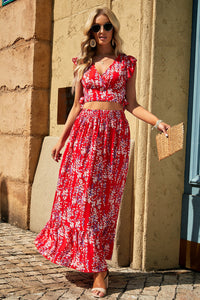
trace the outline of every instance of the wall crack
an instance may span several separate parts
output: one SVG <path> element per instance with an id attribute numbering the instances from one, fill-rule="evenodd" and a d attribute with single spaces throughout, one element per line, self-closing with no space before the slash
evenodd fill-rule
<path id="1" fill-rule="evenodd" d="M 11 89 L 4 85 L 2 86 L 0 86 L 0 92 L 12 92 L 25 90 L 30 88 L 34 88 L 33 87 L 32 85 L 25 85 L 24 87 L 20 87 L 18 84 L 15 88 Z"/>
<path id="2" fill-rule="evenodd" d="M 35 35 L 27 39 L 20 37 L 18 37 L 14 40 L 15 41 L 11 43 L 4 47 L 0 48 L 0 51 L 2 51 L 12 47 L 15 47 L 20 46 L 31 41 L 35 41 L 36 40 L 36 36 Z"/>

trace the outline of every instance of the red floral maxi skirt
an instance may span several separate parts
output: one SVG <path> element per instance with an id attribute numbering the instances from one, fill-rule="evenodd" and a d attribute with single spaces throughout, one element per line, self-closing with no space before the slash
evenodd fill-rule
<path id="1" fill-rule="evenodd" d="M 61 265 L 84 272 L 98 272 L 107 270 L 106 260 L 111 260 L 112 254 L 118 213 L 127 174 L 128 166 L 130 142 L 130 135 L 128 122 L 123 111 L 109 110 L 99 110 L 83 109 L 77 117 L 71 130 L 61 164 L 56 192 L 50 219 L 45 226 L 37 236 L 35 242 L 36 247 L 41 254 L 52 262 Z"/>

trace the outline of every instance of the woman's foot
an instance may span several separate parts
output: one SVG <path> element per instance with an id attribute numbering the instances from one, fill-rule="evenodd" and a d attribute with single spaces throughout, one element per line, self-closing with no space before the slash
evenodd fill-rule
<path id="1" fill-rule="evenodd" d="M 105 296 L 106 294 L 106 290 L 108 286 L 108 271 L 104 271 L 104 272 L 95 273 L 93 277 L 94 279 L 93 287 L 92 290 L 92 294 L 96 297 L 100 298 Z"/>

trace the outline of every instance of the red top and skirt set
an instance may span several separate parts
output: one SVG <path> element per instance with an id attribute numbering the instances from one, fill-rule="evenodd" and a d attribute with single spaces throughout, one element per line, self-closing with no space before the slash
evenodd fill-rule
<path id="1" fill-rule="evenodd" d="M 116 226 L 120 204 L 127 176 L 129 158 L 130 138 L 129 126 L 123 110 L 95 110 L 82 108 L 71 129 L 61 163 L 58 182 L 50 218 L 48 222 L 35 239 L 35 245 L 40 253 L 51 262 L 84 272 L 99 272 L 107 270 L 106 260 L 110 260 L 112 256 Z M 81 104 L 91 101 L 106 101 L 120 103 L 125 108 L 127 104 L 126 95 L 126 82 L 133 75 L 136 64 L 136 58 L 121 53 L 101 76 L 93 64 L 85 71 L 81 80 L 83 87 L 83 95 L 80 99 Z M 76 59 L 72 60 L 76 65 Z"/>

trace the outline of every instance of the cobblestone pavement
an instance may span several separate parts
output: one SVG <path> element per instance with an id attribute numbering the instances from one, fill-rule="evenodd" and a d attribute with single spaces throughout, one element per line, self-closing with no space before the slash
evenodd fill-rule
<path id="1" fill-rule="evenodd" d="M 33 242 L 36 235 L 35 233 L 17 228 L 6 223 L 0 223 L 0 299 L 20 299 L 25 300 L 29 299 L 56 300 L 89 300 L 95 298 L 89 294 L 92 283 L 92 278 L 87 274 L 80 273 L 52 263 L 47 260 L 37 252 Z M 200 299 L 200 273 L 186 270 L 159 271 L 157 272 L 138 272 L 128 268 L 110 268 L 110 273 L 108 295 L 103 299 L 133 300 L 131 299 L 144 300 L 183 300 Z"/>

